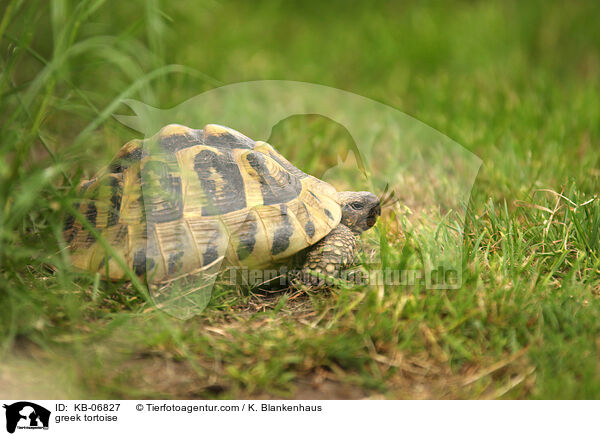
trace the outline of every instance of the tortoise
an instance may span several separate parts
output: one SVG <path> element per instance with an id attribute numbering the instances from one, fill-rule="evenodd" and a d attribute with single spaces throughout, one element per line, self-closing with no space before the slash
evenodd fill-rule
<path id="1" fill-rule="evenodd" d="M 258 269 L 276 265 L 295 265 L 293 283 L 311 286 L 322 285 L 325 276 L 339 277 L 341 272 L 354 263 L 358 236 L 373 226 L 381 212 L 380 198 L 369 192 L 338 192 L 333 186 L 298 169 L 266 142 L 252 140 L 235 130 L 212 123 L 199 130 L 176 124 L 169 124 L 148 140 L 131 140 L 119 151 L 106 168 L 90 180 L 82 181 L 78 188 L 79 202 L 74 206 L 89 223 L 84 225 L 72 215 L 66 218 L 64 237 L 70 249 L 72 263 L 76 269 L 98 272 L 103 279 L 118 280 L 126 278 L 126 273 L 114 256 L 118 255 L 133 272 L 148 283 L 162 283 L 174 278 L 192 275 L 216 263 Z M 100 234 L 113 249 L 107 252 L 93 234 Z M 91 225 L 96 231 L 89 231 Z"/>

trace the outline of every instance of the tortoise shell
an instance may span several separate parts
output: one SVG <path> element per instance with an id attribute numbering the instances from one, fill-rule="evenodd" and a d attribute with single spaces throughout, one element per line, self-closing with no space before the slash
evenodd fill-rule
<path id="1" fill-rule="evenodd" d="M 70 248 L 73 265 L 78 269 L 101 273 L 102 277 L 114 280 L 124 278 L 125 272 L 88 229 L 91 225 L 138 276 L 145 276 L 149 282 L 158 282 L 193 273 L 222 260 L 228 265 L 260 268 L 284 262 L 293 255 L 320 240 L 339 224 L 342 210 L 336 200 L 337 191 L 329 184 L 305 173 L 294 166 L 266 142 L 254 141 L 238 132 L 212 123 L 199 130 L 173 124 L 164 127 L 154 136 L 145 140 L 131 140 L 115 156 L 108 167 L 91 180 L 82 182 L 79 187 L 80 200 L 76 207 L 89 223 L 87 227 L 73 217 L 67 219 L 64 236 Z"/>

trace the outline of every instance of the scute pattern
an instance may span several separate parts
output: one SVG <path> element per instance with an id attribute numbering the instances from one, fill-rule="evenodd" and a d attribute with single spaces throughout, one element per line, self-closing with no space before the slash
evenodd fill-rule
<path id="1" fill-rule="evenodd" d="M 74 217 L 67 217 L 64 235 L 70 246 L 74 267 L 98 273 L 107 278 L 120 279 L 126 274 L 89 231 L 89 226 L 94 227 L 133 271 L 151 282 L 158 282 L 190 273 L 222 259 L 226 264 L 260 267 L 283 261 L 323 238 L 341 221 L 341 210 L 336 201 L 336 191 L 332 186 L 297 169 L 270 145 L 264 142 L 256 142 L 234 130 L 219 125 L 207 125 L 201 131 L 178 125 L 167 125 L 150 139 L 129 141 L 117 154 L 110 164 L 93 179 L 80 184 L 80 202 L 74 206 L 88 220 L 85 226 Z"/>
<path id="2" fill-rule="evenodd" d="M 244 193 L 244 182 L 239 168 L 231 150 L 214 150 L 207 147 L 202 147 L 193 158 L 193 168 L 200 183 L 204 199 L 202 210 L 202 216 L 209 216 L 219 215 L 246 208 L 245 196 L 238 193 Z M 188 161 L 183 161 L 181 165 L 186 165 Z"/>

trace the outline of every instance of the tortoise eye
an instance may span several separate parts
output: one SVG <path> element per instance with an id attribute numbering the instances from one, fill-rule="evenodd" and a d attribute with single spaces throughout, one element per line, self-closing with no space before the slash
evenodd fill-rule
<path id="1" fill-rule="evenodd" d="M 358 202 L 354 202 L 350 204 L 351 208 L 355 209 L 356 210 L 362 210 L 364 206 L 362 203 Z"/>

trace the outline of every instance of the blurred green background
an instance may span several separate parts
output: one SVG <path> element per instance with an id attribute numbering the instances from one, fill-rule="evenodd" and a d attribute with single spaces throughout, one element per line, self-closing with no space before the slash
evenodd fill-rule
<path id="1" fill-rule="evenodd" d="M 270 79 L 299 80 L 341 88 L 391 105 L 435 128 L 479 155 L 488 165 L 501 156 L 512 163 L 502 167 L 502 181 L 510 190 L 529 186 L 535 178 L 549 184 L 562 182 L 566 176 L 585 173 L 597 162 L 581 157 L 595 151 L 592 143 L 598 132 L 599 29 L 596 25 L 599 6 L 594 2 L 577 2 L 566 5 L 560 2 L 490 2 L 360 3 L 260 2 L 256 3 L 202 2 L 163 3 L 156 1 L 121 4 L 110 2 L 17 2 L 5 2 L 3 28 L 3 131 L 14 142 L 24 115 L 17 96 L 23 93 L 31 118 L 43 103 L 42 132 L 57 152 L 76 154 L 71 143 L 90 122 L 96 128 L 79 139 L 86 142 L 85 155 L 76 156 L 88 172 L 97 169 L 95 157 L 100 153 L 112 154 L 132 133 L 123 133 L 109 115 L 127 109 L 117 106 L 103 112 L 121 93 L 166 109 L 215 86 L 249 80 Z M 565 160 L 579 160 L 579 166 L 563 164 Z"/>
<path id="2" fill-rule="evenodd" d="M 165 396 L 194 397 L 285 396 L 351 398 L 368 396 L 446 398 L 514 397 L 519 398 L 596 398 L 600 397 L 599 354 L 600 341 L 599 214 L 597 196 L 600 184 L 600 3 L 544 1 L 362 2 L 74 1 L 1 0 L 0 9 L 0 305 L 0 391 L 37 396 L 49 393 L 35 378 L 21 392 L 9 382 L 15 368 L 42 361 L 61 381 L 66 396 L 121 397 Z M 73 279 L 60 233 L 66 208 L 76 198 L 72 185 L 98 171 L 125 142 L 140 135 L 119 124 L 111 115 L 129 113 L 119 100 L 132 97 L 166 109 L 204 91 L 224 84 L 261 79 L 299 80 L 341 88 L 393 106 L 444 133 L 485 161 L 473 191 L 470 220 L 465 230 L 465 282 L 462 290 L 435 296 L 418 289 L 386 290 L 385 302 L 377 300 L 377 290 L 367 288 L 308 298 L 305 313 L 283 297 L 270 306 L 251 295 L 217 295 L 207 314 L 187 324 L 149 313 L 134 290 L 99 284 L 94 277 Z M 279 124 L 270 140 L 286 155 L 296 143 L 323 144 L 347 140 L 343 128 L 318 117 L 299 117 Z M 405 232 L 385 236 L 398 251 L 390 257 L 406 264 L 416 252 Z M 173 369 L 189 378 L 156 382 L 157 374 L 171 374 Z M 265 304 L 267 315 L 247 314 L 245 308 Z M 319 162 L 294 162 L 309 170 L 319 172 Z M 130 343 L 114 339 L 121 328 L 128 332 Z"/>

